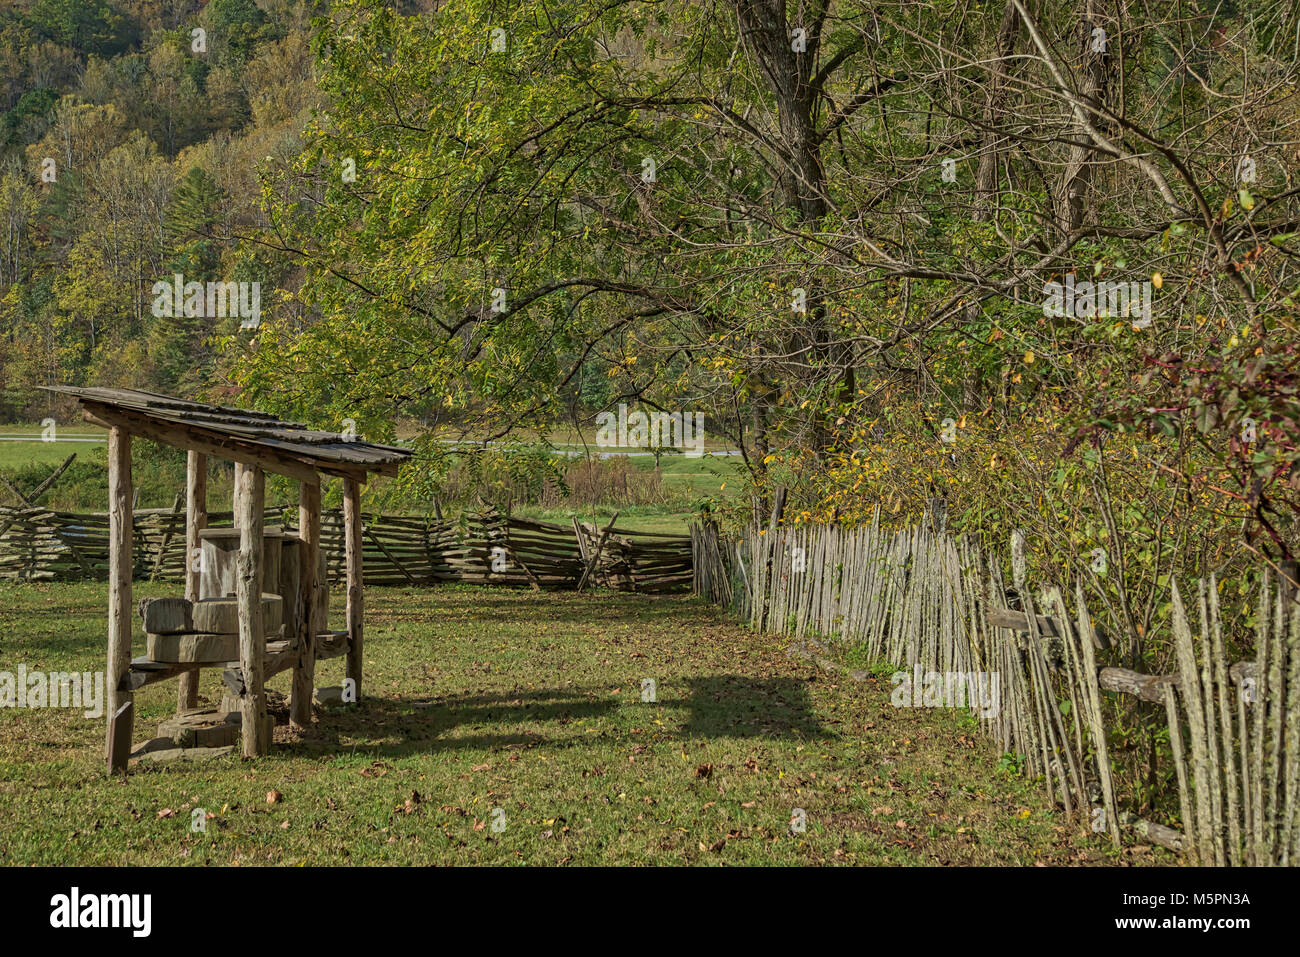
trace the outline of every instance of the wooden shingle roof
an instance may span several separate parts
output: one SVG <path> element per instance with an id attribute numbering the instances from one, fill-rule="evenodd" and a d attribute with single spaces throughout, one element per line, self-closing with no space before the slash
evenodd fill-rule
<path id="1" fill-rule="evenodd" d="M 134 434 L 179 448 L 198 451 L 310 481 L 317 472 L 349 478 L 363 478 L 366 472 L 391 475 L 413 454 L 408 449 L 362 441 L 354 436 L 316 430 L 260 412 L 194 402 L 145 391 L 94 387 L 49 386 L 44 390 L 77 398 L 87 421 L 106 427 L 121 427 Z"/>

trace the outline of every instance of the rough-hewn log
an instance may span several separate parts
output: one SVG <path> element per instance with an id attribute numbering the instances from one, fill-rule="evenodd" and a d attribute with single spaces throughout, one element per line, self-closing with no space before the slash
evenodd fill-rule
<path id="1" fill-rule="evenodd" d="M 1132 694 L 1144 700 L 1159 704 L 1164 702 L 1162 685 L 1170 685 L 1176 689 L 1179 684 L 1178 675 L 1158 675 L 1144 674 L 1128 669 L 1116 667 L 1102 667 L 1098 674 L 1098 684 L 1104 690 L 1120 693 Z"/>
<path id="2" fill-rule="evenodd" d="M 201 598 L 206 599 L 227 597 L 234 594 L 238 555 L 242 536 L 237 528 L 210 528 L 201 531 L 202 567 L 199 587 Z M 282 528 L 264 525 L 262 569 L 264 587 L 268 593 L 275 593 L 277 588 L 283 533 Z"/>
<path id="3" fill-rule="evenodd" d="M 268 583 L 268 588 L 281 597 L 282 626 L 285 635 L 296 648 L 300 630 L 302 605 L 300 585 L 301 573 L 301 557 L 300 540 L 295 536 L 286 535 L 282 539 L 279 555 L 278 583 Z"/>
<path id="4" fill-rule="evenodd" d="M 129 751 L 133 713 L 131 692 L 119 690 L 123 678 L 130 669 L 132 628 L 132 582 L 133 498 L 131 464 L 131 434 L 121 428 L 115 427 L 110 430 L 108 443 L 109 527 L 109 586 L 106 682 L 109 720 L 106 735 L 106 757 L 110 773 L 126 770 L 126 755 Z M 124 734 L 127 742 L 124 750 L 117 738 Z"/>
<path id="5" fill-rule="evenodd" d="M 297 660 L 297 651 L 287 639 L 267 642 L 265 655 L 263 659 L 261 674 L 263 686 L 267 679 L 293 666 Z M 222 677 L 224 683 L 235 697 L 240 697 L 248 686 L 241 661 L 227 662 Z"/>
<path id="6" fill-rule="evenodd" d="M 119 681 L 118 690 L 132 692 L 148 685 L 172 678 L 186 671 L 193 670 L 192 666 L 157 662 L 141 657 L 132 660 L 129 671 Z"/>
<path id="7" fill-rule="evenodd" d="M 349 642 L 346 664 L 346 676 L 354 682 L 354 689 L 357 701 L 361 701 L 363 669 L 363 585 L 362 518 L 360 510 L 360 483 L 350 479 L 344 482 L 344 509 L 347 595 L 346 619 Z"/>
<path id="8" fill-rule="evenodd" d="M 348 648 L 348 634 L 344 631 L 339 632 L 328 632 L 317 635 L 315 642 L 315 656 L 318 661 L 339 656 L 347 652 Z"/>
<path id="9" fill-rule="evenodd" d="M 1243 661 L 1232 665 L 1229 669 L 1229 676 L 1231 680 L 1239 684 L 1246 679 L 1255 679 L 1257 670 L 1256 662 L 1252 661 Z"/>
<path id="10" fill-rule="evenodd" d="M 1130 816 L 1126 817 L 1125 823 L 1139 836 L 1153 843 L 1175 852 L 1182 853 L 1185 849 L 1183 833 L 1179 831 L 1157 823 Z"/>
<path id="11" fill-rule="evenodd" d="M 232 634 L 197 634 L 147 634 L 147 648 L 149 658 L 155 661 L 173 663 L 223 663 L 239 656 L 239 637 Z"/>
<path id="12" fill-rule="evenodd" d="M 187 599 L 171 597 L 141 600 L 141 615 L 146 633 L 165 635 L 177 634 L 195 631 L 192 614 L 192 603 Z"/>
<path id="13" fill-rule="evenodd" d="M 263 519 L 265 484 L 264 472 L 238 463 L 235 478 L 235 525 L 241 530 L 241 544 L 238 560 L 237 588 L 240 664 L 244 686 L 241 701 L 243 755 L 250 758 L 264 755 L 270 749 L 265 734 L 266 703 L 262 678 L 266 645 L 263 617 L 262 587 Z"/>
<path id="14" fill-rule="evenodd" d="M 108 764 L 110 773 L 125 771 L 128 763 L 132 736 L 133 716 L 133 698 L 128 694 L 117 708 L 109 712 L 110 716 L 108 726 Z"/>
<path id="15" fill-rule="evenodd" d="M 193 604 L 192 611 L 193 631 L 215 634 L 237 634 L 239 629 L 240 610 L 242 606 L 238 599 L 220 598 L 207 598 Z M 261 601 L 263 634 L 276 631 L 283 622 L 283 602 L 278 594 L 262 594 Z"/>
<path id="16" fill-rule="evenodd" d="M 315 659 L 315 635 L 324 628 L 324 609 L 318 599 L 318 588 L 320 583 L 321 493 L 319 481 L 300 485 L 298 536 L 301 541 L 299 588 L 301 607 L 298 625 L 299 652 L 292 683 L 290 710 L 291 725 L 301 729 L 311 725 Z"/>
<path id="17" fill-rule="evenodd" d="M 1102 689 L 1119 693 L 1133 694 L 1144 700 L 1154 703 L 1164 703 L 1162 687 L 1167 685 L 1177 690 L 1181 687 L 1178 674 L 1156 675 L 1146 674 L 1119 667 L 1102 667 L 1098 674 L 1098 683 Z M 1253 675 L 1255 668 L 1255 662 L 1239 662 L 1229 669 L 1230 676 L 1236 681 Z"/>
<path id="18" fill-rule="evenodd" d="M 207 525 L 206 495 L 207 491 L 207 456 L 191 449 L 187 456 L 187 491 L 185 573 L 185 598 L 193 603 L 201 597 L 199 591 L 201 547 L 198 533 Z M 199 675 L 198 670 L 191 670 L 181 675 L 178 687 L 177 713 L 197 707 L 197 698 Z"/>
<path id="19" fill-rule="evenodd" d="M 988 610 L 987 620 L 989 625 L 1027 633 L 1029 629 L 1027 615 L 1023 612 L 1015 611 L 1008 609 L 992 608 Z M 1063 629 L 1056 619 L 1048 616 L 1037 615 L 1038 634 L 1042 637 L 1058 637 L 1063 633 Z M 1107 650 L 1109 647 L 1108 638 L 1094 626 L 1090 629 L 1094 647 L 1099 650 Z"/>
<path id="20" fill-rule="evenodd" d="M 1027 615 L 1023 612 L 1006 609 L 991 608 L 988 612 L 988 622 L 990 626 L 1025 632 L 1029 631 Z M 1045 637 L 1056 637 L 1061 634 L 1056 620 L 1048 616 L 1036 615 L 1039 634 Z"/>

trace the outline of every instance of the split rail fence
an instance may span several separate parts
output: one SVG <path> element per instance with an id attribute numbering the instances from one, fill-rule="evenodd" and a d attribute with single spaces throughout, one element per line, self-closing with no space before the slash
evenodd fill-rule
<path id="1" fill-rule="evenodd" d="M 1072 590 L 1049 584 L 1033 590 L 1026 579 L 1023 535 L 1012 535 L 1010 589 L 1001 569 L 970 537 L 949 535 L 939 513 L 922 525 L 892 533 L 879 527 L 879 509 L 871 525 L 859 528 L 756 526 L 729 540 L 711 526 L 692 528 L 696 593 L 731 610 L 756 628 L 796 638 L 794 649 L 832 668 L 834 663 L 812 651 L 824 643 L 865 648 L 868 659 L 928 675 L 997 674 L 1000 707 L 978 711 L 981 728 L 1007 754 L 1022 756 L 1023 768 L 1070 817 L 1106 832 L 1117 847 L 1123 830 L 1187 855 L 1193 863 L 1220 865 L 1300 865 L 1300 611 L 1291 582 L 1266 572 L 1259 599 L 1254 660 L 1229 665 L 1224 653 L 1224 627 L 1215 579 L 1198 582 L 1187 600 L 1173 582 L 1170 621 L 1177 672 L 1158 676 L 1106 665 L 1119 653 L 1094 626 L 1081 583 Z M 1121 811 L 1107 732 L 1117 694 L 1131 694 L 1164 707 L 1176 777 L 1179 830 Z"/>
<path id="2" fill-rule="evenodd" d="M 666 592 L 689 589 L 693 578 L 691 537 L 661 535 L 573 521 L 572 526 L 489 513 L 468 517 L 462 524 L 433 517 L 363 514 L 363 570 L 366 585 L 428 585 L 446 581 L 561 589 L 599 585 L 625 591 Z M 14 508 L 0 508 L 0 578 L 28 581 L 108 580 L 108 514 L 66 513 L 38 507 Z M 186 559 L 185 512 L 179 499 L 173 508 L 138 509 L 134 513 L 134 575 L 139 580 L 182 581 Z M 346 563 L 342 509 L 322 513 L 321 545 L 331 583 L 342 579 Z M 264 523 L 290 528 L 297 523 L 297 506 L 266 509 Z M 232 512 L 208 514 L 209 527 L 231 527 Z"/>

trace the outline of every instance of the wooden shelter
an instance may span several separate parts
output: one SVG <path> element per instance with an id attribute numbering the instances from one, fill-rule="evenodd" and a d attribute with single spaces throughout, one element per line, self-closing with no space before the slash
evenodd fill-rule
<path id="1" fill-rule="evenodd" d="M 170 677 L 179 677 L 178 712 L 196 707 L 198 664 L 132 658 L 132 492 L 131 446 L 133 435 L 188 451 L 186 555 L 199 556 L 206 519 L 207 457 L 215 456 L 235 462 L 234 521 L 239 546 L 234 550 L 234 600 L 237 606 L 238 662 L 226 662 L 225 682 L 238 697 L 244 756 L 260 756 L 270 748 L 264 681 L 274 673 L 292 667 L 291 722 L 303 728 L 310 724 L 315 663 L 318 655 L 347 654 L 346 672 L 359 698 L 362 684 L 363 624 L 361 488 L 371 473 L 391 475 L 411 456 L 409 450 L 361 441 L 350 435 L 318 431 L 259 412 L 202 404 L 137 390 L 53 386 L 46 390 L 74 397 L 80 404 L 85 420 L 108 429 L 109 539 L 109 599 L 106 685 L 108 692 L 107 760 L 110 772 L 125 770 L 132 735 L 134 690 Z M 266 471 L 299 480 L 299 529 L 293 542 L 297 587 L 291 614 L 284 615 L 286 633 L 269 648 L 264 620 L 264 488 Z M 320 571 L 321 477 L 343 479 L 347 593 L 345 633 L 326 632 L 324 583 Z M 200 562 L 189 562 L 184 593 L 188 604 L 199 601 Z"/>

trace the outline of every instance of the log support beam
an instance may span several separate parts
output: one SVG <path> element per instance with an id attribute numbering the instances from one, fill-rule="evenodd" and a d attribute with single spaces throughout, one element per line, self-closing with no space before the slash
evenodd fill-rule
<path id="1" fill-rule="evenodd" d="M 357 702 L 361 701 L 363 669 L 363 615 L 362 518 L 360 510 L 360 496 L 361 484 L 355 480 L 349 479 L 344 482 L 344 509 L 347 595 L 346 600 L 346 622 L 349 639 L 346 666 L 346 677 L 352 680 Z"/>
<path id="2" fill-rule="evenodd" d="M 199 532 L 207 526 L 206 496 L 207 490 L 207 456 L 200 452 L 190 450 L 187 459 L 187 482 L 185 592 L 185 598 L 191 602 L 198 601 L 201 597 L 199 588 L 200 576 L 201 546 Z M 199 669 L 189 669 L 181 674 L 178 687 L 177 706 L 178 712 L 196 708 L 199 678 Z"/>
<path id="3" fill-rule="evenodd" d="M 304 729 L 311 725 L 316 643 L 315 636 L 325 628 L 325 610 L 317 592 L 321 583 L 319 576 L 321 533 L 321 488 L 319 482 L 303 482 L 300 487 L 299 519 L 298 523 L 301 553 L 300 592 L 302 606 L 298 632 L 299 655 L 294 671 L 291 694 L 290 721 L 295 728 Z"/>
<path id="4" fill-rule="evenodd" d="M 266 644 L 261 595 L 263 590 L 263 540 L 265 477 L 261 469 L 237 463 L 235 477 L 234 518 L 236 527 L 240 530 L 240 548 L 237 562 L 236 593 L 238 609 L 240 665 L 244 678 L 244 686 L 240 699 L 242 727 L 242 753 L 247 759 L 265 755 L 269 750 L 265 724 L 266 704 L 263 682 L 263 673 Z"/>
<path id="5" fill-rule="evenodd" d="M 131 435 L 124 428 L 115 427 L 110 430 L 108 443 L 109 525 L 109 578 L 106 686 L 109 719 L 106 737 L 106 757 L 109 774 L 126 771 L 126 751 L 120 742 L 130 740 L 133 720 L 133 694 L 119 688 L 130 667 L 131 657 L 133 604 L 132 599 L 133 486 L 131 467 Z"/>

